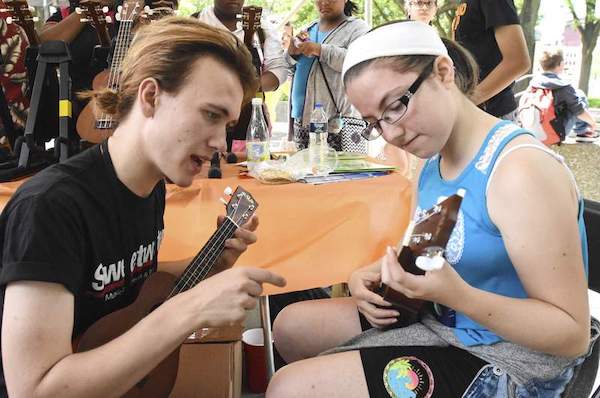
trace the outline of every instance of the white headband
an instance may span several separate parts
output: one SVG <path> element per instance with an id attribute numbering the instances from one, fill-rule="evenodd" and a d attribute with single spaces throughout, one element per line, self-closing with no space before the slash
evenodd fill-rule
<path id="1" fill-rule="evenodd" d="M 358 38 L 351 43 L 347 51 L 344 61 L 342 71 L 342 78 L 345 76 L 346 72 L 354 66 L 362 62 L 373 59 L 390 56 L 409 55 L 448 55 L 448 51 L 439 36 L 436 30 L 431 26 L 422 22 L 416 21 L 407 21 L 386 25 L 375 29 Z"/>

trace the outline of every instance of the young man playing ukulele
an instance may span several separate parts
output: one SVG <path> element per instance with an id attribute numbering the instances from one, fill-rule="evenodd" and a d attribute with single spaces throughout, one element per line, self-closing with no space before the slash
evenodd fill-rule
<path id="1" fill-rule="evenodd" d="M 233 36 L 189 18 L 169 17 L 139 31 L 123 63 L 120 92 L 105 90 L 93 94 L 97 105 L 120 121 L 115 133 L 106 141 L 61 164 L 46 169 L 29 180 L 15 193 L 0 217 L 0 234 L 2 254 L 0 267 L 2 375 L 6 382 L 0 381 L 0 396 L 23 397 L 103 397 L 124 395 L 177 348 L 191 332 L 206 327 L 218 327 L 240 322 L 262 292 L 262 283 L 286 284 L 282 278 L 266 270 L 244 267 L 229 269 L 248 245 L 254 242 L 258 220 L 253 218 L 225 242 L 225 249 L 215 265 L 218 273 L 164 302 L 121 335 L 90 350 L 74 353 L 73 341 L 99 319 L 131 304 L 136 298 L 144 281 L 157 270 L 157 254 L 163 234 L 163 216 L 165 205 L 165 178 L 182 187 L 189 186 L 213 152 L 225 149 L 225 127 L 236 122 L 242 105 L 256 90 L 256 79 L 249 53 Z"/>

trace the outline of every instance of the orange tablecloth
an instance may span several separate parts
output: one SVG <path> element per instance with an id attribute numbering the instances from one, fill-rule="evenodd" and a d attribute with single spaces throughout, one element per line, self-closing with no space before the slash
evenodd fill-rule
<path id="1" fill-rule="evenodd" d="M 306 184 L 265 185 L 253 179 L 237 177 L 234 167 L 227 165 L 224 169 L 225 179 L 197 178 L 190 187 L 184 188 L 168 185 L 165 218 L 165 233 L 159 255 L 160 261 L 174 261 L 195 255 L 216 229 L 216 216 L 224 213 L 224 208 L 219 199 L 227 185 L 234 189 L 241 184 L 259 203 L 258 214 L 260 222 L 257 232 L 258 242 L 250 247 L 239 259 L 237 265 L 248 265 L 271 269 L 285 277 L 289 284 L 283 289 L 266 286 L 265 293 L 272 294 L 329 285 L 345 281 L 354 269 L 370 263 L 383 255 L 386 245 L 394 245 L 400 240 L 408 221 L 412 194 L 409 179 L 398 173 L 366 180 L 328 184 L 317 186 Z M 0 206 L 4 206 L 12 194 L 23 181 L 0 184 Z"/>
<path id="2" fill-rule="evenodd" d="M 383 255 L 386 245 L 394 245 L 400 240 L 409 220 L 411 193 L 411 184 L 403 175 L 395 173 L 388 176 L 369 179 L 316 186 L 307 184 L 265 185 L 253 179 L 232 176 L 221 179 L 196 179 L 192 186 L 184 189 L 175 187 L 168 188 L 165 220 L 166 230 L 159 257 L 162 260 L 178 260 L 195 254 L 215 230 L 216 215 L 225 213 L 219 200 L 225 187 L 229 186 L 233 189 L 240 185 L 250 192 L 259 204 L 257 212 L 260 222 L 257 232 L 258 242 L 250 247 L 239 259 L 237 265 L 248 265 L 271 269 L 285 277 L 289 284 L 283 289 L 265 287 L 268 294 L 298 290 L 344 282 L 354 269 L 370 263 Z M 232 174 L 230 165 L 224 174 Z"/>

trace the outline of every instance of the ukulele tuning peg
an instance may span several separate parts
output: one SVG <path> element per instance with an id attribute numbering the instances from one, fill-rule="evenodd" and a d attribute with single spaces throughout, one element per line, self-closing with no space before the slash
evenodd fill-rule
<path id="1" fill-rule="evenodd" d="M 80 18 L 80 22 L 85 23 L 89 22 L 89 19 L 87 18 Z"/>
<path id="2" fill-rule="evenodd" d="M 102 12 L 104 13 L 108 13 L 109 9 L 108 6 L 104 6 L 103 8 L 102 6 Z"/>
<path id="3" fill-rule="evenodd" d="M 224 193 L 224 194 L 228 196 L 232 195 L 233 191 L 231 187 L 229 187 L 229 186 L 225 188 Z"/>
<path id="4" fill-rule="evenodd" d="M 436 255 L 432 257 L 424 256 L 420 256 L 416 258 L 415 265 L 423 271 L 427 271 L 438 270 L 442 268 L 444 264 L 444 258 L 440 255 Z"/>
<path id="5" fill-rule="evenodd" d="M 106 22 L 108 23 L 112 23 L 113 21 L 111 17 L 110 16 L 106 16 L 105 19 Z"/>
<path id="6" fill-rule="evenodd" d="M 76 13 L 78 14 L 82 14 L 82 9 L 80 7 L 76 7 L 75 10 Z"/>
<path id="7" fill-rule="evenodd" d="M 228 203 L 227 200 L 223 199 L 225 198 L 220 198 L 220 202 L 223 203 L 227 208 Z"/>
<path id="8" fill-rule="evenodd" d="M 12 24 L 13 22 L 13 18 L 11 17 L 7 17 L 6 20 L 7 24 Z"/>
<path id="9" fill-rule="evenodd" d="M 33 17 L 32 19 L 34 22 L 38 22 L 39 21 L 39 17 L 35 16 L 37 17 Z"/>
<path id="10" fill-rule="evenodd" d="M 29 6 L 27 7 L 30 12 L 34 12 L 35 10 L 36 9 L 32 6 Z"/>

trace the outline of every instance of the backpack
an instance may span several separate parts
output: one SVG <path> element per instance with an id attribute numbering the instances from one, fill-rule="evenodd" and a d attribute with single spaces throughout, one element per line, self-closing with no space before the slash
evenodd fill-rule
<path id="1" fill-rule="evenodd" d="M 517 119 L 521 127 L 529 130 L 534 133 L 536 137 L 546 145 L 559 144 L 565 139 L 565 128 L 555 106 L 553 93 L 551 89 L 530 86 L 523 94 L 519 101 Z"/>

